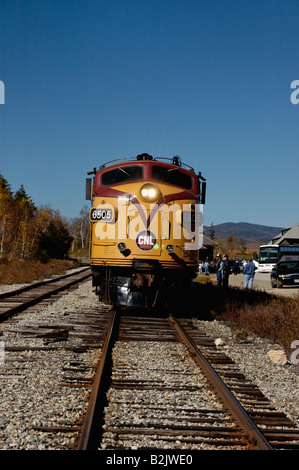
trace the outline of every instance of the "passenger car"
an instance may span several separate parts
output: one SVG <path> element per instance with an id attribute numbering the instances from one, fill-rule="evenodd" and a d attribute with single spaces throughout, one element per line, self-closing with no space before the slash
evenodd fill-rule
<path id="1" fill-rule="evenodd" d="M 271 286 L 280 288 L 284 285 L 299 285 L 299 261 L 295 260 L 290 260 L 286 261 L 281 261 L 276 264 L 272 270 L 270 278 L 271 278 Z"/>

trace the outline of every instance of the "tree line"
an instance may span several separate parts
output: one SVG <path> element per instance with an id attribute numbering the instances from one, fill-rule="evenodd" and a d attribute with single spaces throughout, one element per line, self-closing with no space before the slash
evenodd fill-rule
<path id="1" fill-rule="evenodd" d="M 0 173 L 0 260 L 29 259 L 38 259 L 46 263 L 49 259 L 62 259 L 68 256 L 88 256 L 89 226 L 89 207 L 82 208 L 77 218 L 71 219 L 62 218 L 59 211 L 46 206 L 37 207 L 22 185 L 19 190 L 13 193 L 7 180 Z M 247 248 L 245 240 L 237 240 L 236 236 L 229 235 L 226 239 L 215 237 L 213 222 L 209 228 L 208 236 L 217 242 L 217 252 L 228 253 L 232 256 L 242 256 L 246 254 Z"/>
<path id="2" fill-rule="evenodd" d="M 245 239 L 240 239 L 235 235 L 228 235 L 225 239 L 219 235 L 216 237 L 213 223 L 211 223 L 209 229 L 208 236 L 217 243 L 216 251 L 222 254 L 227 253 L 231 257 L 235 258 L 239 257 L 242 258 L 248 256 L 248 250 L 247 245 Z"/>
<path id="3" fill-rule="evenodd" d="M 68 256 L 68 254 L 85 254 L 88 245 L 89 231 L 89 214 L 87 206 L 81 210 L 78 218 L 72 219 L 66 219 L 61 217 L 59 211 L 46 206 L 36 207 L 30 196 L 26 192 L 22 184 L 19 190 L 13 193 L 10 185 L 6 179 L 0 173 L 0 260 L 5 260 L 10 261 L 14 259 L 38 259 L 46 263 L 49 259 L 62 259 Z"/>

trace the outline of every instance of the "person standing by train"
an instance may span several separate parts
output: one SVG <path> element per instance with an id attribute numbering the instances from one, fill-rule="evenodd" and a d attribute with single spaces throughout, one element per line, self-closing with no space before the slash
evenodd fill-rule
<path id="1" fill-rule="evenodd" d="M 223 287 L 228 287 L 228 283 L 230 271 L 230 263 L 227 255 L 223 255 L 221 263 L 222 279 L 222 283 Z"/>
<path id="2" fill-rule="evenodd" d="M 210 265 L 208 261 L 208 258 L 206 258 L 206 260 L 204 264 L 205 275 L 210 275 L 209 269 Z"/>
<path id="3" fill-rule="evenodd" d="M 202 274 L 203 272 L 203 263 L 200 259 L 199 264 L 199 274 Z"/>
<path id="4" fill-rule="evenodd" d="M 217 282 L 218 286 L 221 286 L 222 284 L 222 278 L 221 261 L 221 255 L 219 254 L 217 254 L 216 259 L 216 270 Z"/>
<path id="5" fill-rule="evenodd" d="M 244 289 L 248 289 L 250 290 L 252 288 L 255 271 L 255 266 L 252 260 L 253 259 L 249 259 L 248 263 L 244 266 L 243 271 L 244 277 L 245 275 Z"/>

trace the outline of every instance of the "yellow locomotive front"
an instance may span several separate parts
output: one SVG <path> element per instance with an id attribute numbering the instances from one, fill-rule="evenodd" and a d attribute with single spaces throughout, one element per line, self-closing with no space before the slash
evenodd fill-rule
<path id="1" fill-rule="evenodd" d="M 186 288 L 198 272 L 198 250 L 201 246 L 202 230 L 202 205 L 205 201 L 205 180 L 201 176 L 197 176 L 192 169 L 186 169 L 182 167 L 179 157 L 174 157 L 170 163 L 161 162 L 146 154 L 141 154 L 136 159 L 101 167 L 98 171 L 94 170 L 95 175 L 92 183 L 89 179 L 90 191 L 86 198 L 91 200 L 90 260 L 94 286 L 101 299 L 116 306 L 139 307 L 151 308 L 165 301 L 169 294 L 180 287 Z"/>

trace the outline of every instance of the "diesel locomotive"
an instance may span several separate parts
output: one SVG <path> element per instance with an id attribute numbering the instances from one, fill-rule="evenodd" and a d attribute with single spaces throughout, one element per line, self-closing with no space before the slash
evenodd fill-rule
<path id="1" fill-rule="evenodd" d="M 138 307 L 150 309 L 167 303 L 167 299 L 172 299 L 189 288 L 198 271 L 198 251 L 201 247 L 202 229 L 202 206 L 205 202 L 206 182 L 204 178 L 190 167 L 182 163 L 180 157 L 167 158 L 154 158 L 148 154 L 142 154 L 134 158 L 114 160 L 87 174 L 94 177 L 86 179 L 86 199 L 91 201 L 90 218 L 90 242 L 89 253 L 92 276 L 92 282 L 97 294 L 101 300 L 116 307 Z"/>

